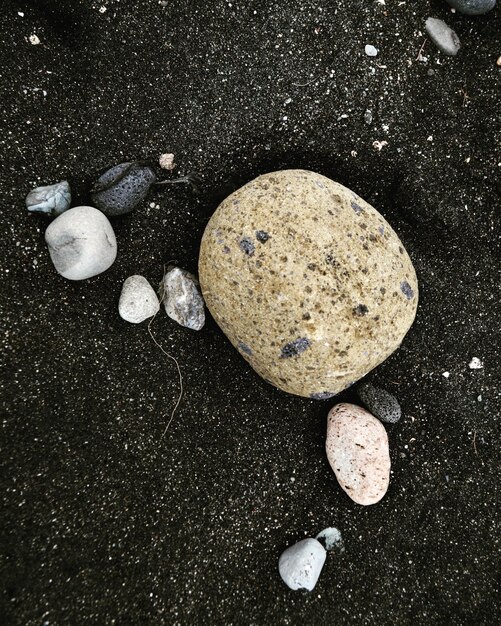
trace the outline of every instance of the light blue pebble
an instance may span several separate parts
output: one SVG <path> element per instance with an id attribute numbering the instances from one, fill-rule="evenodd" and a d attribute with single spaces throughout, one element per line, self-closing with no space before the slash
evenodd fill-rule
<path id="1" fill-rule="evenodd" d="M 69 209 L 71 202 L 71 193 L 68 181 L 62 181 L 52 185 L 38 187 L 29 192 L 26 198 L 26 206 L 29 212 L 38 212 L 53 216 L 57 216 Z"/>

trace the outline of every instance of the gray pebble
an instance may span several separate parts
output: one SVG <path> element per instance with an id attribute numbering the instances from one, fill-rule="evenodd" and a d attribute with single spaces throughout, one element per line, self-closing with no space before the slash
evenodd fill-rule
<path id="1" fill-rule="evenodd" d="M 365 54 L 370 57 L 376 57 L 378 53 L 378 50 L 372 45 L 366 45 L 365 48 Z"/>
<path id="2" fill-rule="evenodd" d="M 430 38 L 440 51 L 449 56 L 456 56 L 460 48 L 460 40 L 456 33 L 443 21 L 435 18 L 430 17 L 426 21 L 425 28 Z"/>
<path id="3" fill-rule="evenodd" d="M 278 566 L 280 575 L 282 579 L 290 589 L 294 590 L 301 589 L 313 590 L 317 582 L 326 559 L 326 552 L 323 546 L 315 539 L 311 538 L 307 538 L 291 546 L 284 551 L 280 557 Z"/>
<path id="4" fill-rule="evenodd" d="M 95 205 L 104 213 L 109 216 L 114 216 L 129 213 L 140 203 L 144 200 L 156 178 L 154 171 L 149 166 L 136 162 L 126 162 L 113 167 L 105 172 L 97 181 L 92 191 L 92 199 Z"/>
<path id="5" fill-rule="evenodd" d="M 129 277 L 124 281 L 121 293 L 118 307 L 120 317 L 126 321 L 137 324 L 155 315 L 158 311 L 160 307 L 159 301 L 157 295 L 147 280 L 142 276 L 138 275 L 134 275 Z"/>
<path id="6" fill-rule="evenodd" d="M 345 551 L 344 543 L 342 537 L 341 532 L 337 528 L 333 527 L 328 527 L 320 532 L 315 538 L 324 546 L 326 551 L 336 550 L 337 552 L 341 553 Z"/>
<path id="7" fill-rule="evenodd" d="M 204 301 L 200 292 L 199 284 L 196 278 L 190 273 L 177 267 L 169 268 L 162 281 L 161 288 L 162 299 L 166 312 L 169 317 L 183 326 L 195 330 L 199 330 L 204 326 L 205 318 Z"/>
<path id="8" fill-rule="evenodd" d="M 462 13 L 468 15 L 479 15 L 484 14 L 493 9 L 496 4 L 496 0 L 447 0 L 448 4 Z"/>
<path id="9" fill-rule="evenodd" d="M 373 119 L 373 115 L 371 110 L 369 109 L 367 109 L 364 114 L 364 119 L 365 123 L 369 125 L 372 123 Z"/>
<path id="10" fill-rule="evenodd" d="M 55 219 L 48 227 L 45 233 L 45 239 L 48 246 L 51 259 L 58 273 L 70 280 L 81 280 L 95 276 L 107 270 L 114 262 L 117 252 L 117 246 L 114 232 L 108 219 L 103 213 L 90 206 L 79 206 L 66 211 Z"/>
<path id="11" fill-rule="evenodd" d="M 69 208 L 71 203 L 71 193 L 68 181 L 62 181 L 52 185 L 38 187 L 29 192 L 26 198 L 26 206 L 29 212 L 40 212 L 52 216 L 57 216 L 61 214 Z"/>
<path id="12" fill-rule="evenodd" d="M 391 423 L 395 423 L 399 421 L 401 417 L 401 408 L 396 398 L 384 389 L 377 387 L 367 382 L 362 384 L 357 387 L 357 393 L 360 399 L 370 412 L 382 422 Z"/>

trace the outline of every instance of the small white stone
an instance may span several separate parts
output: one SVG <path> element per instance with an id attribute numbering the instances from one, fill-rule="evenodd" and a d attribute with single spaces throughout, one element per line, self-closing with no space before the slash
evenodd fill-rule
<path id="1" fill-rule="evenodd" d="M 159 164 L 161 168 L 167 170 L 171 171 L 171 170 L 175 169 L 176 165 L 174 162 L 174 154 L 170 153 L 164 153 L 166 154 L 162 154 L 159 158 Z"/>
<path id="2" fill-rule="evenodd" d="M 469 368 L 472 369 L 481 369 L 483 368 L 483 364 L 481 360 L 477 357 L 473 357 L 469 364 Z"/>
<path id="3" fill-rule="evenodd" d="M 301 589 L 313 590 L 317 582 L 326 559 L 326 552 L 323 546 L 315 539 L 311 538 L 307 538 L 291 546 L 284 551 L 280 557 L 278 566 L 280 575 L 282 579 L 290 589 L 294 590 Z"/>
<path id="4" fill-rule="evenodd" d="M 29 38 L 29 42 L 33 45 L 38 45 L 41 43 L 39 38 L 36 34 L 32 34 Z"/>
<path id="5" fill-rule="evenodd" d="M 81 280 L 95 276 L 107 270 L 115 260 L 117 252 L 116 238 L 112 226 L 105 215 L 93 207 L 87 206 L 79 206 L 66 211 L 56 218 L 48 227 L 45 233 L 45 240 L 48 246 L 51 259 L 57 272 L 69 280 Z"/>
<path id="6" fill-rule="evenodd" d="M 378 53 L 378 50 L 372 45 L 366 45 L 365 48 L 365 54 L 370 57 L 376 57 Z"/>
<path id="7" fill-rule="evenodd" d="M 446 371 L 442 373 L 442 376 L 447 379 L 450 377 L 450 372 Z"/>
<path id="8" fill-rule="evenodd" d="M 159 300 L 155 292 L 148 281 L 142 275 L 134 275 L 129 277 L 124 281 L 118 307 L 120 317 L 126 321 L 137 324 L 155 315 L 158 311 L 160 307 Z"/>

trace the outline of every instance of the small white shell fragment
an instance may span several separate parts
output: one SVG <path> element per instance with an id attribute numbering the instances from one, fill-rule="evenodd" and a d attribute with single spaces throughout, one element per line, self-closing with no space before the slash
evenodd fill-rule
<path id="1" fill-rule="evenodd" d="M 302 540 L 286 549 L 280 557 L 278 567 L 281 578 L 290 589 L 295 590 L 302 589 L 313 590 L 317 582 L 326 559 L 326 550 L 316 539 L 310 538 Z"/>
<path id="2" fill-rule="evenodd" d="M 159 158 L 159 164 L 161 168 L 167 170 L 171 171 L 175 169 L 176 165 L 174 162 L 174 154 L 170 153 L 164 153 L 166 154 L 162 154 Z"/>
<path id="3" fill-rule="evenodd" d="M 482 369 L 483 367 L 483 362 L 477 357 L 473 357 L 469 364 L 469 368 L 472 369 Z"/>

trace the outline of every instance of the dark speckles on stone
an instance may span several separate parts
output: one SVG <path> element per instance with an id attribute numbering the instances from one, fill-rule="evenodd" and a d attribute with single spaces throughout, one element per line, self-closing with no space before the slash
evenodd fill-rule
<path id="1" fill-rule="evenodd" d="M 311 399 L 320 400 L 326 400 L 331 398 L 335 396 L 336 394 L 332 392 L 326 391 L 322 391 L 324 392 L 312 393 L 310 396 Z"/>
<path id="2" fill-rule="evenodd" d="M 367 306 L 363 304 L 358 304 L 354 309 L 354 314 L 357 316 L 365 316 L 368 312 L 368 308 Z"/>
<path id="3" fill-rule="evenodd" d="M 228 254 L 230 253 L 230 249 L 226 244 L 223 248 L 223 252 L 224 254 Z"/>
<path id="4" fill-rule="evenodd" d="M 414 293 L 413 290 L 410 285 L 407 281 L 403 281 L 400 285 L 400 288 L 402 292 L 408 300 L 410 300 L 414 297 Z"/>
<path id="5" fill-rule="evenodd" d="M 251 239 L 249 238 L 244 238 L 239 242 L 239 246 L 244 253 L 249 256 L 253 256 L 255 251 L 255 247 Z"/>
<path id="6" fill-rule="evenodd" d="M 385 229 L 384 225 L 380 225 L 378 229 L 381 235 L 384 235 L 385 231 Z"/>
<path id="7" fill-rule="evenodd" d="M 252 350 L 248 345 L 243 342 L 239 342 L 238 345 L 239 350 L 244 353 L 250 356 L 254 355 L 253 354 Z"/>
<path id="8" fill-rule="evenodd" d="M 289 358 L 297 356 L 302 353 L 311 346 L 310 340 L 304 337 L 295 340 L 284 345 L 281 350 L 281 358 Z"/>
<path id="9" fill-rule="evenodd" d="M 257 240 L 261 243 L 266 243 L 270 237 L 270 236 L 267 232 L 262 230 L 258 230 L 257 232 L 256 230 L 256 236 Z"/>
<path id="10" fill-rule="evenodd" d="M 351 206 L 353 210 L 354 210 L 356 214 L 361 214 L 363 211 L 362 207 L 355 201 L 353 200 L 351 200 Z"/>

